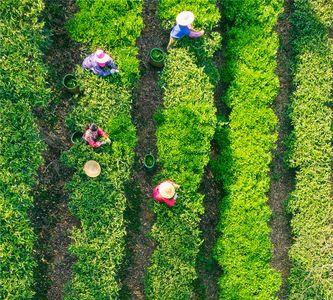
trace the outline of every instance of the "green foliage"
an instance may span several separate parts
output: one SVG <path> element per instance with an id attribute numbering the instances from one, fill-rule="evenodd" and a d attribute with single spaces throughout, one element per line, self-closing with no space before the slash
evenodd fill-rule
<path id="1" fill-rule="evenodd" d="M 80 221 L 81 226 L 72 232 L 73 243 L 70 248 L 71 253 L 77 258 L 73 268 L 73 276 L 66 289 L 65 299 L 117 299 L 120 289 L 118 272 L 124 256 L 125 236 L 124 212 L 126 207 L 125 188 L 124 186 L 129 179 L 134 156 L 134 149 L 136 142 L 135 129 L 131 121 L 131 90 L 139 74 L 138 67 L 136 40 L 139 36 L 142 25 L 142 21 L 140 16 L 142 1 L 82 1 L 78 1 L 80 11 L 73 20 L 68 23 L 68 27 L 73 37 L 79 41 L 89 42 L 91 47 L 102 46 L 105 50 L 113 55 L 119 67 L 120 73 L 106 78 L 101 78 L 79 67 L 77 71 L 78 82 L 83 91 L 83 95 L 78 97 L 78 102 L 66 121 L 72 131 L 83 131 L 88 123 L 94 122 L 109 134 L 112 141 L 112 146 L 106 145 L 99 149 L 95 150 L 84 144 L 78 144 L 62 155 L 63 160 L 67 165 L 75 170 L 73 178 L 66 187 L 70 194 L 70 208 L 72 212 Z M 85 162 L 91 159 L 100 162 L 102 173 L 96 178 L 89 178 L 84 174 L 82 169 Z M 102 35 L 101 28 L 105 29 Z"/>
<path id="2" fill-rule="evenodd" d="M 148 274 L 146 290 L 148 299 L 189 299 L 192 293 L 193 282 L 196 278 L 195 264 L 201 242 L 199 226 L 200 217 L 204 209 L 202 204 L 203 196 L 197 192 L 205 166 L 209 159 L 210 141 L 214 133 L 216 122 L 213 92 L 213 88 L 203 70 L 197 67 L 194 62 L 194 58 L 184 49 L 173 49 L 169 53 L 162 77 L 162 87 L 164 91 L 164 110 L 158 115 L 157 144 L 162 173 L 157 176 L 156 180 L 170 178 L 181 185 L 176 205 L 170 209 L 162 204 L 155 204 L 155 210 L 157 218 L 151 233 L 156 242 L 157 247 L 152 256 Z"/>
<path id="3" fill-rule="evenodd" d="M 175 23 L 177 14 L 184 10 L 191 10 L 195 15 L 194 27 L 197 29 L 200 28 L 205 30 L 205 35 L 197 39 L 187 38 L 185 37 L 178 41 L 176 47 L 182 48 L 186 48 L 190 51 L 195 54 L 196 62 L 199 67 L 204 67 L 205 72 L 209 77 L 211 81 L 214 85 L 218 83 L 220 79 L 220 75 L 218 70 L 213 61 L 213 55 L 221 46 L 221 36 L 218 32 L 213 31 L 218 25 L 220 18 L 220 14 L 218 9 L 216 0 L 202 0 L 198 1 L 188 0 L 162 0 L 158 2 L 158 15 L 165 29 L 170 30 Z"/>
<path id="4" fill-rule="evenodd" d="M 219 12 L 216 6 L 216 0 L 184 0 L 180 1 L 174 0 L 160 0 L 158 3 L 158 17 L 162 20 L 164 28 L 171 29 L 176 21 L 176 16 L 182 11 L 192 11 L 196 18 L 193 25 L 203 29 L 211 30 L 216 27 L 218 22 L 220 18 Z"/>
<path id="5" fill-rule="evenodd" d="M 91 50 L 95 51 L 97 47 L 112 49 L 111 55 L 117 63 L 121 73 L 120 81 L 125 85 L 133 85 L 137 80 L 139 76 L 139 63 L 137 58 L 138 50 L 135 44 L 137 38 L 138 38 L 143 27 L 143 21 L 141 16 L 142 10 L 142 0 L 109 0 L 105 1 L 99 0 L 94 1 L 86 0 L 80 0 L 78 3 L 80 10 L 67 24 L 67 28 L 72 38 L 79 42 L 88 43 Z"/>
<path id="6" fill-rule="evenodd" d="M 9 99 L 13 102 L 24 99 L 33 105 L 39 105 L 47 103 L 49 99 L 49 91 L 46 87 L 46 69 L 42 62 L 43 55 L 40 48 L 45 41 L 42 34 L 43 24 L 38 22 L 38 18 L 43 8 L 43 1 L 13 1 L 6 0 L 0 2 L 0 34 L 1 38 L 0 53 L 0 78 L 0 97 L 4 99 Z"/>
<path id="7" fill-rule="evenodd" d="M 293 233 L 295 237 L 290 253 L 292 264 L 291 275 L 289 281 L 291 288 L 290 299 L 333 299 L 333 205 L 331 195 L 331 171 L 332 150 L 331 146 L 332 136 L 331 126 L 332 122 L 332 110 L 324 104 L 332 101 L 332 88 L 333 74 L 331 66 L 333 56 L 326 26 L 327 22 L 321 23 L 323 18 L 318 18 L 318 12 L 326 12 L 326 5 L 332 2 L 298 0 L 294 2 L 295 8 L 293 13 L 292 20 L 294 31 L 293 47 L 295 51 L 294 82 L 295 90 L 293 95 L 290 114 L 294 130 L 291 137 L 290 160 L 291 166 L 297 169 L 296 178 L 296 186 L 289 202 L 289 208 L 293 215 L 291 224 Z"/>
<path id="8" fill-rule="evenodd" d="M 267 193 L 269 189 L 269 168 L 272 158 L 271 152 L 276 140 L 275 130 L 277 123 L 273 110 L 269 107 L 276 97 L 279 84 L 275 73 L 276 65 L 276 52 L 278 45 L 278 40 L 272 28 L 277 22 L 277 12 L 281 10 L 282 1 L 223 1 L 223 9 L 232 26 L 228 33 L 227 56 L 227 69 L 230 85 L 224 100 L 232 110 L 229 119 L 229 127 L 224 121 L 216 136 L 222 153 L 213 164 L 216 173 L 223 182 L 226 193 L 221 206 L 221 217 L 219 228 L 221 235 L 215 248 L 215 256 L 221 266 L 223 271 L 220 283 L 220 299 L 277 299 L 276 294 L 281 284 L 281 278 L 277 271 L 271 267 L 272 247 L 268 222 L 271 216 L 271 212 L 267 204 Z"/>
<path id="9" fill-rule="evenodd" d="M 35 182 L 35 178 L 38 168 L 42 162 L 41 152 L 45 149 L 38 135 L 38 131 L 31 113 L 29 104 L 23 100 L 13 103 L 9 100 L 2 99 L 0 102 L 0 121 L 2 132 L 0 139 L 0 165 L 1 169 L 0 178 L 0 286 L 0 299 L 30 299 L 33 295 L 32 287 L 33 283 L 33 270 L 35 263 L 32 255 L 35 237 L 29 218 L 28 212 L 33 204 L 33 200 L 31 196 L 31 190 Z"/>
<path id="10" fill-rule="evenodd" d="M 33 105 L 46 103 L 49 98 L 49 91 L 45 85 L 46 70 L 42 63 L 42 54 L 39 48 L 43 44 L 42 29 L 42 24 L 37 22 L 43 8 L 43 1 L 23 1 L 5 0 L 0 2 L 0 34 L 1 38 L 0 49 L 0 122 L 1 129 L 0 146 L 0 292 L 0 299 L 30 299 L 34 296 L 33 285 L 33 270 L 36 265 L 33 256 L 35 237 L 29 217 L 29 211 L 33 205 L 31 194 L 38 168 L 42 163 L 42 153 L 44 149 L 44 145 L 39 138 L 37 126 L 31 112 Z"/>

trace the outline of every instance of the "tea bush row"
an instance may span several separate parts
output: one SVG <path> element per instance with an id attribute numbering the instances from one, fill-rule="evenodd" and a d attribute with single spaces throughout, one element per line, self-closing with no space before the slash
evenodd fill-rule
<path id="1" fill-rule="evenodd" d="M 33 270 L 36 265 L 33 255 L 33 250 L 36 237 L 29 216 L 29 211 L 33 206 L 32 189 L 36 182 L 37 170 L 43 161 L 42 153 L 45 148 L 40 138 L 37 126 L 31 111 L 35 105 L 46 103 L 49 98 L 49 92 L 45 80 L 46 70 L 42 62 L 42 55 L 40 48 L 43 43 L 42 29 L 43 24 L 38 22 L 43 8 L 43 1 L 27 1 L 3 0 L 0 4 L 0 34 L 1 38 L 0 49 L 0 124 L 1 128 L 0 147 L 0 293 L 0 299 L 31 299 L 34 294 L 34 287 Z"/>
<path id="2" fill-rule="evenodd" d="M 83 91 L 83 95 L 79 96 L 77 104 L 67 120 L 71 131 L 82 131 L 86 124 L 93 122 L 99 125 L 108 133 L 113 142 L 111 146 L 107 146 L 94 150 L 86 145 L 78 143 L 63 156 L 64 162 L 75 170 L 74 176 L 67 186 L 70 196 L 70 209 L 80 222 L 80 227 L 72 231 L 73 243 L 70 247 L 70 252 L 77 258 L 73 268 L 73 276 L 66 290 L 65 299 L 117 299 L 120 288 L 118 272 L 124 256 L 125 236 L 124 211 L 126 207 L 126 200 L 124 192 L 124 185 L 129 179 L 134 156 L 134 147 L 136 143 L 136 133 L 130 117 L 131 103 L 131 91 L 138 76 L 138 62 L 136 58 L 137 51 L 135 44 L 143 24 L 141 17 L 142 1 L 78 1 L 80 11 L 68 25 L 72 37 L 78 41 L 83 42 L 93 51 L 98 47 L 102 47 L 115 58 L 120 70 L 119 75 L 113 75 L 107 78 L 100 78 L 78 67 L 77 72 L 79 85 Z M 91 159 L 98 161 L 101 166 L 102 172 L 97 178 L 89 178 L 83 173 L 82 169 L 85 162 Z M 96 34 L 101 27 L 109 29 L 100 34 Z M 123 38 L 121 43 L 112 39 Z M 127 22 L 133 26 L 128 29 Z M 118 36 L 121 29 L 122 35 Z"/>
<path id="3" fill-rule="evenodd" d="M 174 47 L 186 48 L 195 54 L 196 62 L 198 66 L 203 67 L 205 71 L 214 85 L 218 83 L 220 79 L 220 75 L 217 67 L 213 61 L 213 56 L 217 50 L 221 47 L 221 35 L 216 30 L 220 19 L 220 15 L 216 0 L 201 0 L 197 1 L 185 0 L 162 0 L 158 2 L 158 16 L 162 23 L 162 25 L 169 33 L 176 22 L 176 17 L 181 11 L 188 10 L 193 12 L 195 16 L 195 20 L 193 25 L 197 30 L 201 29 L 205 29 L 205 35 L 198 39 L 182 38 Z"/>
<path id="4" fill-rule="evenodd" d="M 280 274 L 271 266 L 272 248 L 268 223 L 271 216 L 271 211 L 267 204 L 267 193 L 270 185 L 269 166 L 272 160 L 271 152 L 276 142 L 276 133 L 277 119 L 270 106 L 276 97 L 279 85 L 275 70 L 277 66 L 276 59 L 278 44 L 278 39 L 273 30 L 282 6 L 282 1 L 224 0 L 222 5 L 228 24 L 226 59 L 227 63 L 226 77 L 230 85 L 223 100 L 231 109 L 227 126 L 222 126 L 217 135 L 220 148 L 222 152 L 213 165 L 218 176 L 222 180 L 226 196 L 222 199 L 220 222 L 218 228 L 220 235 L 215 250 L 215 256 L 222 269 L 222 275 L 219 283 L 220 287 L 220 299 L 277 299 L 276 294 L 281 284 Z"/>
<path id="5" fill-rule="evenodd" d="M 289 207 L 293 217 L 291 223 L 294 240 L 290 253 L 292 268 L 289 282 L 291 287 L 290 299 L 333 299 L 333 206 L 331 190 L 332 160 L 332 133 L 331 129 L 332 119 L 332 110 L 327 105 L 332 102 L 332 85 L 333 79 L 332 64 L 333 58 L 331 41 L 328 37 L 329 28 L 332 24 L 332 9 L 330 13 L 330 21 L 328 8 L 332 1 L 317 1 L 295 0 L 292 17 L 294 61 L 293 80 L 295 89 L 291 101 L 290 114 L 293 127 L 290 148 L 290 163 L 296 170 L 296 185 L 289 202 Z M 321 13 L 325 13 L 324 17 Z"/>
<path id="6" fill-rule="evenodd" d="M 148 299 L 189 299 L 192 293 L 193 283 L 197 276 L 195 268 L 197 256 L 201 242 L 199 225 L 200 217 L 204 211 L 202 202 L 204 196 L 197 191 L 206 165 L 209 159 L 210 142 L 214 132 L 216 121 L 213 93 L 213 87 L 204 71 L 196 66 L 194 58 L 186 49 L 171 49 L 169 53 L 161 80 L 164 93 L 164 107 L 157 115 L 157 144 L 159 161 L 162 169 L 156 180 L 169 178 L 180 184 L 179 197 L 174 207 L 170 208 L 161 203 L 155 204 L 154 210 L 157 218 L 151 233 L 153 238 L 156 242 L 156 247 L 151 258 L 151 264 L 148 269 L 148 275 L 146 289 Z"/>

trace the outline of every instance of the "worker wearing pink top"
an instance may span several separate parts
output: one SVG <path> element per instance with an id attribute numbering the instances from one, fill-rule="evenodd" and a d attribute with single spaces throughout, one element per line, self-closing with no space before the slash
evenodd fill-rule
<path id="1" fill-rule="evenodd" d="M 154 200 L 158 202 L 162 202 L 166 203 L 167 206 L 170 207 L 174 206 L 176 202 L 177 196 L 175 189 L 180 187 L 179 185 L 169 180 L 168 180 L 161 183 L 153 189 L 153 196 Z"/>
<path id="2" fill-rule="evenodd" d="M 91 124 L 86 127 L 85 132 L 83 136 L 83 138 L 90 146 L 94 148 L 98 148 L 105 144 L 111 144 L 111 140 L 109 139 L 107 134 L 99 127 L 98 128 L 95 124 Z M 105 138 L 105 141 L 98 141 L 98 138 L 101 137 Z"/>

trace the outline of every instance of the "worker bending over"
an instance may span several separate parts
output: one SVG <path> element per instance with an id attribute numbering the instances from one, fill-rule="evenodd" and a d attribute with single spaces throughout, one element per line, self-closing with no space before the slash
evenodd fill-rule
<path id="1" fill-rule="evenodd" d="M 158 202 L 162 202 L 167 203 L 165 204 L 169 207 L 175 206 L 176 200 L 178 196 L 175 189 L 180 187 L 179 185 L 170 180 L 166 180 L 154 188 L 153 192 L 153 196 L 154 200 Z"/>
<path id="2" fill-rule="evenodd" d="M 192 27 L 191 23 L 192 24 L 195 18 L 193 13 L 189 11 L 184 11 L 180 13 L 179 13 L 177 17 L 176 18 L 176 24 L 172 29 L 171 33 L 170 34 L 170 39 L 167 48 L 167 50 L 178 40 L 184 37 L 184 36 L 188 36 L 191 38 L 196 38 L 200 37 L 204 34 L 204 30 L 199 31 L 195 31 Z"/>
<path id="3" fill-rule="evenodd" d="M 82 66 L 84 69 L 88 69 L 92 71 L 93 71 L 94 74 L 104 77 L 119 72 L 117 68 L 117 66 L 111 57 L 102 50 L 101 49 L 97 49 L 97 51 L 93 53 L 84 59 Z"/>
<path id="4" fill-rule="evenodd" d="M 111 144 L 111 141 L 108 136 L 102 129 L 98 127 L 94 124 L 90 124 L 85 128 L 85 132 L 83 136 L 83 138 L 90 146 L 94 148 L 98 148 L 106 144 Z M 102 141 L 99 141 L 99 138 L 103 138 L 106 140 Z"/>

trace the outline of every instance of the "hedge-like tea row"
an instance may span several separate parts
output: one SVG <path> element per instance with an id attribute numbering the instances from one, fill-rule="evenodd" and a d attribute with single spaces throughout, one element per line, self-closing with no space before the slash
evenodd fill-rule
<path id="1" fill-rule="evenodd" d="M 184 38 L 177 42 L 178 46 L 181 48 L 186 48 L 195 54 L 196 63 L 199 67 L 203 67 L 205 71 L 214 85 L 218 83 L 220 78 L 218 70 L 213 61 L 213 56 L 217 50 L 221 47 L 221 36 L 218 32 L 214 31 L 217 26 L 220 19 L 220 15 L 216 0 L 199 0 L 195 1 L 189 0 L 160 0 L 158 3 L 158 15 L 162 23 L 162 25 L 166 30 L 170 31 L 176 22 L 175 20 L 178 13 L 185 10 L 192 11 L 195 15 L 194 27 L 197 29 L 205 29 L 205 35 L 198 39 Z"/>
<path id="2" fill-rule="evenodd" d="M 79 83 L 83 91 L 83 96 L 78 99 L 78 103 L 68 119 L 68 125 L 74 131 L 82 131 L 86 124 L 92 122 L 96 123 L 109 133 L 113 142 L 111 146 L 107 146 L 94 150 L 83 144 L 76 145 L 64 155 L 64 161 L 76 170 L 72 180 L 67 186 L 70 196 L 70 209 L 80 222 L 81 226 L 72 232 L 73 243 L 70 248 L 71 253 L 77 258 L 73 268 L 73 277 L 66 290 L 65 299 L 117 299 L 120 287 L 118 279 L 118 271 L 124 256 L 125 228 L 123 215 L 126 205 L 126 199 L 124 193 L 124 184 L 129 178 L 134 156 L 134 147 L 136 142 L 135 129 L 131 121 L 131 90 L 138 75 L 138 62 L 136 58 L 137 51 L 135 44 L 143 24 L 141 17 L 142 1 L 96 1 L 79 1 L 80 11 L 68 25 L 71 34 L 74 39 L 88 44 L 93 51 L 98 47 L 102 47 L 114 57 L 120 69 L 120 75 L 116 75 L 106 78 L 100 78 L 93 74 L 78 68 Z M 82 168 L 85 162 L 93 158 L 100 163 L 102 170 L 101 175 L 95 179 L 89 178 L 83 173 Z M 116 42 L 113 38 L 125 38 Z M 103 33 L 99 28 L 104 28 Z M 132 27 L 128 28 L 128 22 Z"/>
<path id="3" fill-rule="evenodd" d="M 270 238 L 270 229 L 267 223 L 271 216 L 271 212 L 267 204 L 267 193 L 269 189 L 269 168 L 272 158 L 271 152 L 276 140 L 275 129 L 278 121 L 270 106 L 277 94 L 279 83 L 275 71 L 277 65 L 276 60 L 276 54 L 278 46 L 278 39 L 273 29 L 282 5 L 282 1 L 274 1 L 226 0 L 222 2 L 224 12 L 230 25 L 227 47 L 227 70 L 230 81 L 230 85 L 224 100 L 231 109 L 229 127 L 223 127 L 218 137 L 222 152 L 219 159 L 215 163 L 215 167 L 224 184 L 226 195 L 222 200 L 220 225 L 219 223 L 220 237 L 215 249 L 215 256 L 222 268 L 222 276 L 220 282 L 220 299 L 276 299 L 276 294 L 281 284 L 281 279 L 279 273 L 271 267 L 270 262 L 272 255 L 272 244 Z"/>
<path id="4" fill-rule="evenodd" d="M 157 130 L 157 147 L 162 170 L 157 179 L 169 178 L 181 185 L 176 205 L 170 209 L 163 204 L 156 204 L 154 208 L 157 218 L 152 230 L 152 234 L 157 246 L 152 256 L 148 274 L 146 290 L 148 299 L 189 299 L 192 293 L 193 282 L 196 277 L 195 264 L 201 242 L 199 226 L 200 216 L 203 212 L 203 196 L 197 192 L 203 174 L 204 168 L 209 159 L 210 141 L 214 133 L 216 121 L 213 94 L 213 88 L 203 70 L 197 67 L 194 62 L 194 58 L 184 49 L 173 49 L 169 53 L 165 68 L 162 77 L 162 83 L 164 91 L 164 108 L 157 116 L 158 125 Z"/>
<path id="5" fill-rule="evenodd" d="M 26 1 L 2 0 L 0 4 L 0 122 L 1 129 L 0 146 L 0 281 L 0 299 L 31 299 L 33 295 L 33 270 L 36 265 L 33 256 L 35 237 L 29 217 L 28 212 L 33 205 L 31 190 L 35 183 L 35 179 L 38 168 L 42 163 L 42 153 L 44 149 L 31 110 L 34 105 L 45 103 L 49 100 L 49 91 L 45 85 L 46 70 L 42 63 L 42 55 L 39 49 L 43 40 L 41 31 L 43 25 L 37 22 L 43 8 L 43 1 Z"/>
<path id="6" fill-rule="evenodd" d="M 333 18 L 332 13 L 328 8 L 329 2 L 318 1 L 296 0 L 292 17 L 293 31 L 293 46 L 295 57 L 294 80 L 295 91 L 292 98 L 291 111 L 291 118 L 294 129 L 292 139 L 290 160 L 292 167 L 296 168 L 296 186 L 291 196 L 289 207 L 293 215 L 291 223 L 293 233 L 295 237 L 290 253 L 292 268 L 290 279 L 291 292 L 290 299 L 333 299 L 333 203 L 331 195 L 331 170 L 332 150 L 331 146 L 332 136 L 331 126 L 332 122 L 332 110 L 325 105 L 332 101 L 332 84 L 333 80 L 332 63 L 333 59 L 331 43 L 328 38 L 328 29 L 325 25 L 332 25 Z"/>

